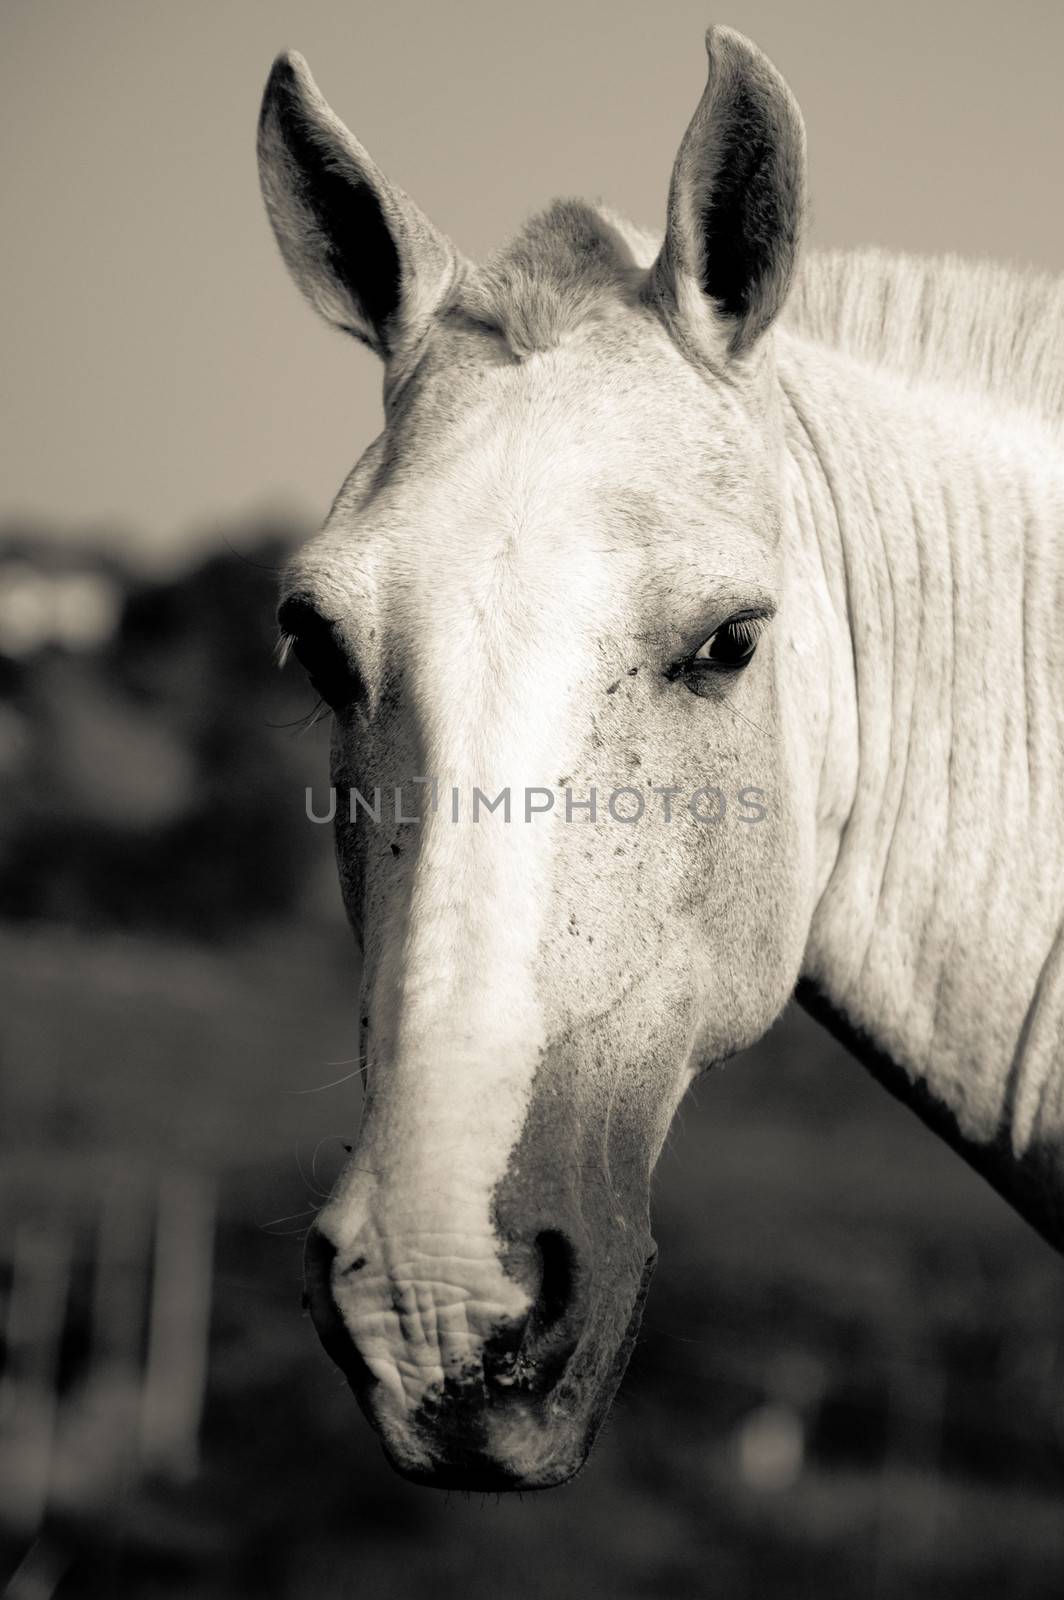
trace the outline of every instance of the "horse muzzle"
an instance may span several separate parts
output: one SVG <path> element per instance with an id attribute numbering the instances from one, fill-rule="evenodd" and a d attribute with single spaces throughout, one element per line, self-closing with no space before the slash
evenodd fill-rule
<path id="1" fill-rule="evenodd" d="M 626 1284 L 617 1280 L 618 1255 L 608 1258 L 602 1295 L 589 1244 L 560 1229 L 541 1229 L 526 1244 L 511 1240 L 479 1268 L 475 1257 L 460 1257 L 466 1283 L 455 1259 L 430 1256 L 415 1237 L 384 1253 L 371 1235 L 342 1250 L 317 1226 L 306 1241 L 306 1293 L 308 1307 L 324 1347 L 345 1375 L 395 1470 L 421 1485 L 478 1491 L 527 1490 L 560 1485 L 582 1468 L 630 1355 L 656 1255 L 648 1234 Z M 497 1273 L 510 1292 L 484 1293 Z"/>

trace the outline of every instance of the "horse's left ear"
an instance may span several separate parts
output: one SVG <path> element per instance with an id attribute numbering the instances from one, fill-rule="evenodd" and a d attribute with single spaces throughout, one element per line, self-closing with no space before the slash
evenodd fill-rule
<path id="1" fill-rule="evenodd" d="M 798 105 L 778 71 L 752 43 L 729 28 L 711 27 L 706 36 L 709 70 L 707 86 L 680 148 L 671 180 L 665 239 L 647 286 L 650 297 L 661 302 L 670 320 L 676 314 L 700 344 L 733 359 L 748 352 L 772 322 L 786 298 L 797 259 L 804 209 L 805 171 L 804 127 Z"/>

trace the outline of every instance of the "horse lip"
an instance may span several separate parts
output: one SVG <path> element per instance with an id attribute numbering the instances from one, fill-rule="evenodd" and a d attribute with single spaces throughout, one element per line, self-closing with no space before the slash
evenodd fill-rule
<path id="1" fill-rule="evenodd" d="M 576 1477 L 586 1463 L 589 1451 L 585 1451 L 552 1467 L 529 1474 L 487 1454 L 473 1455 L 457 1461 L 443 1461 L 428 1467 L 410 1466 L 399 1459 L 385 1445 L 385 1454 L 392 1468 L 402 1477 L 415 1485 L 451 1491 L 456 1490 L 485 1493 L 530 1492 L 558 1487 Z"/>
<path id="2" fill-rule="evenodd" d="M 392 1465 L 408 1480 L 426 1486 L 487 1492 L 527 1491 L 555 1487 L 573 1478 L 581 1469 L 589 1456 L 595 1430 L 580 1426 L 577 1438 L 569 1427 L 560 1441 L 556 1434 L 557 1418 L 548 1399 L 526 1404 L 510 1400 L 499 1403 L 488 1402 L 470 1416 L 448 1417 L 449 1426 L 440 1429 L 438 1416 L 420 1410 L 414 1425 L 414 1438 L 420 1446 L 417 1459 L 403 1461 L 397 1453 L 394 1440 L 385 1441 L 385 1452 Z"/>

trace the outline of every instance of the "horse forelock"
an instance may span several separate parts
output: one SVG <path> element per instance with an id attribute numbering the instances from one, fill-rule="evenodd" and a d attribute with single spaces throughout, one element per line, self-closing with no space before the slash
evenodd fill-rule
<path id="1" fill-rule="evenodd" d="M 528 221 L 514 239 L 465 279 L 452 304 L 457 312 L 501 335 L 517 358 L 555 348 L 566 336 L 585 323 L 638 304 L 638 293 L 653 254 L 650 238 L 611 213 L 576 200 L 562 198 Z"/>

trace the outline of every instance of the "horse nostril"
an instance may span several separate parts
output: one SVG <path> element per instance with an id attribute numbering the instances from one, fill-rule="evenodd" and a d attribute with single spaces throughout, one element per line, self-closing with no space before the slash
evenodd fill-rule
<path id="1" fill-rule="evenodd" d="M 304 1303 L 310 1314 L 323 1347 L 357 1393 L 365 1391 L 372 1384 L 372 1376 L 348 1331 L 333 1296 L 332 1271 L 337 1248 L 316 1228 L 312 1227 L 305 1244 L 304 1269 Z"/>
<path id="2" fill-rule="evenodd" d="M 541 1396 L 554 1386 L 574 1350 L 579 1332 L 574 1314 L 577 1270 L 575 1250 L 565 1235 L 556 1230 L 544 1230 L 535 1237 L 534 1245 L 539 1283 L 533 1305 L 525 1320 L 500 1329 L 484 1348 L 484 1375 L 494 1389 Z"/>
<path id="3" fill-rule="evenodd" d="M 545 1230 L 537 1235 L 535 1243 L 540 1259 L 540 1288 L 529 1320 L 543 1333 L 562 1319 L 569 1308 L 573 1296 L 575 1261 L 575 1255 L 571 1242 L 558 1230 Z"/>

